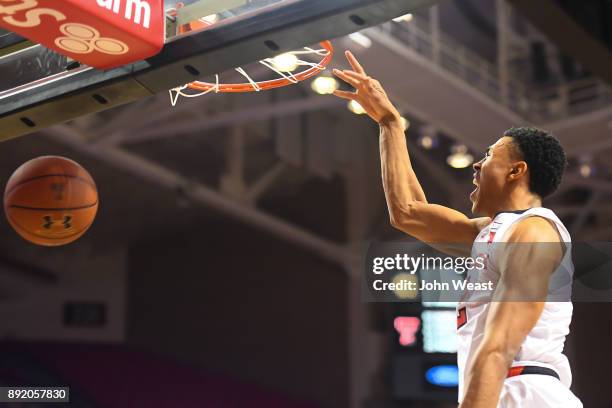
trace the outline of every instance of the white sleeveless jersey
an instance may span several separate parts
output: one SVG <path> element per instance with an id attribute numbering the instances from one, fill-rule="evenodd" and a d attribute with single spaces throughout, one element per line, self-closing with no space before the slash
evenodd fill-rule
<path id="1" fill-rule="evenodd" d="M 561 381 L 568 389 L 571 384 L 571 373 L 568 359 L 563 353 L 564 344 L 571 320 L 573 307 L 571 301 L 571 280 L 557 290 L 561 294 L 558 298 L 566 301 L 553 302 L 548 298 L 541 316 L 522 344 L 519 351 L 515 357 L 512 366 L 536 365 L 551 368 L 558 373 Z M 561 221 L 551 210 L 544 208 L 533 208 L 522 212 L 503 212 L 498 214 L 487 227 L 482 230 L 477 237 L 472 248 L 472 257 L 485 256 L 487 260 L 485 268 L 470 271 L 468 278 L 472 281 L 492 281 L 496 284 L 500 276 L 498 263 L 492 254 L 482 254 L 488 250 L 491 251 L 494 243 L 503 241 L 504 235 L 513 224 L 530 216 L 538 216 L 552 221 L 556 226 L 562 240 L 568 248 L 565 252 L 560 266 L 554 274 L 564 269 L 563 273 L 571 278 L 574 271 L 569 246 L 571 241 L 569 233 Z M 459 374 L 459 403 L 463 398 L 467 377 L 466 370 L 470 365 L 482 340 L 490 302 L 460 302 L 457 307 L 458 360 Z"/>

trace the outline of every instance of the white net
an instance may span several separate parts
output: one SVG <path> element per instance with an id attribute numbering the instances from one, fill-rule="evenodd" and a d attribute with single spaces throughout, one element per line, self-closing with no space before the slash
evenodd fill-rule
<path id="1" fill-rule="evenodd" d="M 306 68 L 306 70 L 316 70 L 317 73 L 325 69 L 325 66 L 318 62 L 309 61 L 303 58 L 310 55 L 314 58 L 325 58 L 332 52 L 324 47 L 317 48 L 303 47 L 303 49 L 295 51 L 291 51 L 272 58 L 266 58 L 258 61 L 257 63 L 262 65 L 277 74 L 278 78 L 272 80 L 258 81 L 254 79 L 248 74 L 244 68 L 238 67 L 233 70 L 237 71 L 247 82 L 237 85 L 243 88 L 245 92 L 251 91 L 258 92 L 264 89 L 268 89 L 264 85 L 280 80 L 286 81 L 283 85 L 295 84 L 306 78 L 301 77 L 304 73 L 304 69 L 298 73 L 293 73 L 300 68 Z M 212 92 L 216 93 L 223 92 L 223 85 L 219 81 L 219 75 L 216 74 L 214 83 L 197 82 L 180 86 L 169 90 L 171 104 L 175 107 L 178 102 L 179 97 L 193 98 L 202 96 Z M 198 89 L 194 89 L 193 84 L 197 84 Z"/>

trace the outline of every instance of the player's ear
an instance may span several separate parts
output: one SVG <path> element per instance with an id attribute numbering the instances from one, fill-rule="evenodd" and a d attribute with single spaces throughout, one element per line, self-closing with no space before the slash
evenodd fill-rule
<path id="1" fill-rule="evenodd" d="M 528 168 L 527 163 L 524 161 L 520 161 L 512 163 L 508 177 L 509 180 L 512 181 L 517 180 L 525 176 L 527 172 Z"/>

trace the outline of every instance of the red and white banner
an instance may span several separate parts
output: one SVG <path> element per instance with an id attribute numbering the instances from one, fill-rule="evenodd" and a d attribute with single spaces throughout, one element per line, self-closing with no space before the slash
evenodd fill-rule
<path id="1" fill-rule="evenodd" d="M 108 69 L 135 62 L 156 54 L 163 48 L 165 37 L 165 22 L 163 0 L 0 0 L 0 27 L 13 32 L 87 65 L 102 69 Z"/>

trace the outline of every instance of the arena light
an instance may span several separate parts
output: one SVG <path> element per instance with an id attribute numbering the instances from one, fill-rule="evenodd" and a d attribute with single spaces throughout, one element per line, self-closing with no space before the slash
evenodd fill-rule
<path id="1" fill-rule="evenodd" d="M 409 120 L 402 116 L 400 119 L 404 130 L 405 131 L 409 129 L 411 124 Z"/>
<path id="2" fill-rule="evenodd" d="M 277 56 L 272 59 L 272 63 L 273 67 L 279 71 L 284 72 L 290 72 L 296 70 L 299 65 L 299 61 L 297 56 L 291 53 L 285 53 Z"/>
<path id="3" fill-rule="evenodd" d="M 437 135 L 437 130 L 434 126 L 430 125 L 424 125 L 419 128 L 419 137 L 417 141 L 418 145 L 424 149 L 429 150 L 434 148 L 438 146 L 439 142 Z"/>
<path id="4" fill-rule="evenodd" d="M 415 289 L 395 289 L 394 292 L 395 296 L 400 299 L 416 299 L 418 295 L 418 291 L 416 288 L 418 284 L 418 277 L 415 275 L 407 273 L 398 273 L 393 277 L 392 282 L 398 284 L 412 282 Z"/>
<path id="5" fill-rule="evenodd" d="M 432 149 L 434 146 L 434 138 L 428 135 L 424 135 L 420 137 L 419 137 L 418 141 L 417 141 L 419 145 L 420 146 L 425 149 L 428 150 Z"/>
<path id="6" fill-rule="evenodd" d="M 336 90 L 337 90 L 339 85 L 337 80 L 335 78 L 327 76 L 319 76 L 311 83 L 311 87 L 316 93 L 324 95 L 325 94 L 332 94 Z"/>
<path id="7" fill-rule="evenodd" d="M 458 387 L 459 377 L 458 367 L 455 365 L 439 365 L 430 368 L 426 371 L 425 376 L 426 379 L 430 384 L 441 387 Z"/>
<path id="8" fill-rule="evenodd" d="M 372 44 L 372 40 L 368 37 L 361 33 L 357 32 L 349 34 L 349 37 L 352 41 L 365 48 L 370 48 Z"/>
<path id="9" fill-rule="evenodd" d="M 469 167 L 475 161 L 472 155 L 468 153 L 468 148 L 464 145 L 457 145 L 452 148 L 452 153 L 447 157 L 447 161 L 448 165 L 452 167 L 457 169 L 461 169 Z"/>
<path id="10" fill-rule="evenodd" d="M 595 168 L 593 164 L 593 159 L 591 155 L 584 155 L 579 158 L 579 164 L 578 171 L 581 177 L 586 178 L 592 177 L 595 173 Z"/>
<path id="11" fill-rule="evenodd" d="M 413 14 L 410 13 L 393 19 L 393 21 L 398 23 L 405 22 L 409 22 L 413 20 Z"/>
<path id="12" fill-rule="evenodd" d="M 580 165 L 579 170 L 580 175 L 584 178 L 588 178 L 592 176 L 594 171 L 592 165 L 590 164 L 585 163 Z"/>
<path id="13" fill-rule="evenodd" d="M 361 115 L 366 113 L 365 109 L 356 101 L 355 100 L 351 100 L 348 104 L 348 109 L 352 112 L 356 114 Z"/>

